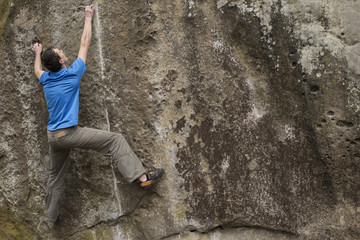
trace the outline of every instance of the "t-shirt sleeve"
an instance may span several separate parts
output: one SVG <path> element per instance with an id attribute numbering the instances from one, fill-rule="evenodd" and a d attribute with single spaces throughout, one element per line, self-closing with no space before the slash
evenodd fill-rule
<path id="1" fill-rule="evenodd" d="M 81 78 L 83 74 L 84 74 L 87 69 L 84 62 L 81 58 L 77 58 L 74 62 L 69 69 L 71 72 L 80 78 Z"/>
<path id="2" fill-rule="evenodd" d="M 40 78 L 40 84 L 43 85 L 44 85 L 46 79 L 48 75 L 48 72 L 43 72 Z"/>

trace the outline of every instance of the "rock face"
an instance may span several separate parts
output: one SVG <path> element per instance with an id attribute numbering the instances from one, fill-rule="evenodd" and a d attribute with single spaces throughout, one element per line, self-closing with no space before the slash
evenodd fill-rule
<path id="1" fill-rule="evenodd" d="M 53 45 L 64 50 L 72 63 L 76 58 L 83 26 L 84 6 L 93 2 L 76 0 L 50 1 L 1 0 L 0 5 L 0 81 L 1 117 L 0 140 L 0 239 L 304 239 L 360 239 L 360 151 L 360 90 L 359 86 L 360 64 L 360 2 L 336 0 L 307 1 L 303 0 L 231 0 L 205 1 L 201 0 L 145 1 L 94 1 L 96 11 L 93 22 L 93 38 L 87 65 L 88 70 L 82 80 L 80 90 L 80 125 L 122 133 L 147 168 L 163 166 L 166 173 L 153 189 L 145 191 L 124 181 L 109 157 L 97 153 L 75 149 L 71 153 L 72 163 L 67 178 L 60 216 L 62 221 L 57 231 L 50 231 L 43 221 L 46 183 L 48 175 L 46 126 L 48 113 L 41 86 L 32 73 L 34 57 L 31 48 L 33 39 L 39 38 L 45 47 Z"/>

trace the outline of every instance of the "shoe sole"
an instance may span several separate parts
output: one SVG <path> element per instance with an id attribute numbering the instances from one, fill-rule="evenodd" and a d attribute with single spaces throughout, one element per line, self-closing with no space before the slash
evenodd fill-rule
<path id="1" fill-rule="evenodd" d="M 150 181 L 143 182 L 139 185 L 144 189 L 149 187 L 156 181 L 152 180 L 148 180 Z"/>

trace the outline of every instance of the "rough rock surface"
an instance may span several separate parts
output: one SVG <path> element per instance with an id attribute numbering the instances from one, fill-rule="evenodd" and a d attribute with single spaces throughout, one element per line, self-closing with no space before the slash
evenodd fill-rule
<path id="1" fill-rule="evenodd" d="M 80 90 L 80 125 L 123 133 L 136 153 L 148 168 L 163 166 L 166 172 L 155 188 L 146 192 L 124 181 L 109 157 L 93 152 L 74 150 L 61 210 L 61 226 L 53 232 L 43 223 L 45 190 L 48 175 L 46 127 L 48 114 L 41 86 L 32 73 L 34 56 L 31 50 L 32 39 L 39 38 L 45 46 L 54 45 L 64 50 L 71 62 L 76 58 L 83 25 L 84 6 L 92 1 L 0 0 L 0 123 L 0 239 L 287 239 L 360 239 L 360 151 L 360 90 L 359 86 L 360 64 L 360 2 L 337 0 L 222 0 L 212 1 L 179 0 L 165 1 L 153 0 L 95 1 L 94 33 L 87 66 L 88 70 L 82 80 Z"/>

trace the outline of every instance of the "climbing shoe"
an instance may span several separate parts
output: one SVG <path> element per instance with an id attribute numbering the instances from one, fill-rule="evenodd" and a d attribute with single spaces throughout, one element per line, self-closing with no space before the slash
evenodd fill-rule
<path id="1" fill-rule="evenodd" d="M 140 186 L 144 189 L 145 189 L 151 186 L 155 183 L 155 180 L 161 176 L 164 171 L 163 168 L 158 168 L 154 171 L 146 173 L 146 176 L 147 180 L 143 182 L 140 182 Z"/>

